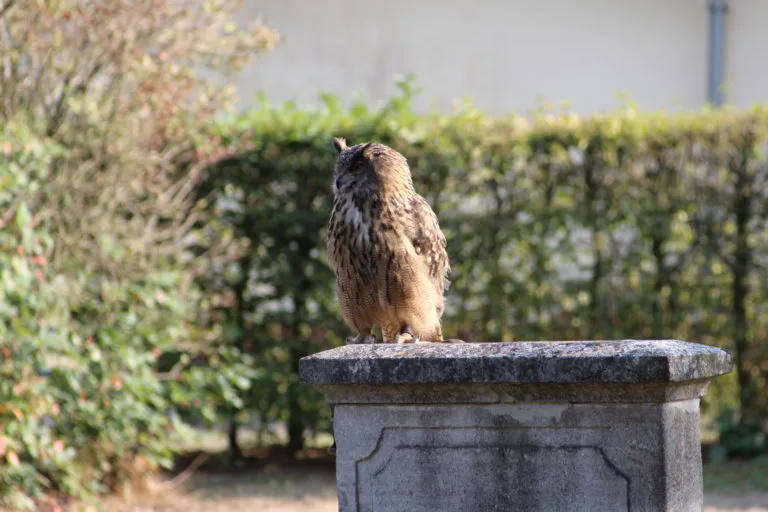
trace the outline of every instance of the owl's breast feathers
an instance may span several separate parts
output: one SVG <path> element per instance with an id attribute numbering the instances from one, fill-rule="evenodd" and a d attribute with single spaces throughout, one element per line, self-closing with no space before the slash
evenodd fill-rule
<path id="1" fill-rule="evenodd" d="M 329 258 L 331 266 L 338 278 L 352 278 L 363 279 L 376 275 L 376 254 L 380 244 L 375 232 L 374 212 L 370 205 L 342 197 L 337 197 L 334 202 L 326 239 Z"/>
<path id="2" fill-rule="evenodd" d="M 438 294 L 442 296 L 449 283 L 447 276 L 450 270 L 445 237 L 440 229 L 437 217 L 425 199 L 417 194 L 402 196 L 392 200 L 382 200 L 375 193 L 364 199 L 352 196 L 340 196 L 336 198 L 328 229 L 327 240 L 329 260 L 341 286 L 350 279 L 367 281 L 368 286 L 376 287 L 376 277 L 381 270 L 386 274 L 402 271 L 397 268 L 391 268 L 394 259 L 399 261 L 397 266 L 421 267 L 427 270 L 429 279 Z"/>

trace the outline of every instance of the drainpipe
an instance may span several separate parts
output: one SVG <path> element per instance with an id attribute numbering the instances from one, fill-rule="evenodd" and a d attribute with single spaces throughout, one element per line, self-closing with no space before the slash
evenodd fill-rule
<path id="1" fill-rule="evenodd" d="M 724 46 L 725 18 L 728 8 L 728 0 L 710 0 L 709 4 L 710 16 L 709 60 L 708 73 L 708 99 L 713 105 L 718 106 L 722 105 L 724 98 L 722 88 L 724 81 Z"/>

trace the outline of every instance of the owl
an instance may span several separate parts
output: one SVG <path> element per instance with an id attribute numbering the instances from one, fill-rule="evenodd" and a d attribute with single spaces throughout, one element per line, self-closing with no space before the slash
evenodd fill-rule
<path id="1" fill-rule="evenodd" d="M 336 292 L 344 321 L 357 335 L 347 339 L 347 343 L 375 343 L 374 326 L 380 326 L 384 343 L 443 342 L 441 319 L 444 309 L 444 293 L 448 286 L 449 260 L 446 250 L 446 239 L 439 226 L 437 217 L 425 199 L 415 191 L 408 163 L 400 153 L 385 145 L 373 142 L 363 143 L 348 147 L 344 139 L 334 138 L 332 142 L 337 154 L 333 175 L 334 202 L 327 233 L 327 248 L 330 265 L 336 277 Z"/>

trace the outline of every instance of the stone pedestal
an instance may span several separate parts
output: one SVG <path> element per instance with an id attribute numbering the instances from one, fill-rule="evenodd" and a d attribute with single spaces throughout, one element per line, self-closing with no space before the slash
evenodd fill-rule
<path id="1" fill-rule="evenodd" d="M 536 342 L 392 345 L 349 345 L 301 359 L 300 378 L 322 389 L 334 409 L 339 507 L 341 511 L 443 512 L 536 511 L 702 511 L 702 471 L 699 430 L 699 400 L 712 378 L 732 370 L 731 356 L 725 351 L 704 345 L 670 340 L 634 341 L 599 342 Z"/>

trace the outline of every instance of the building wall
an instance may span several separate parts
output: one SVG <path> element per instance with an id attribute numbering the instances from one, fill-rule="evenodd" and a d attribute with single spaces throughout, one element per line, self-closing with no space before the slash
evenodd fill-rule
<path id="1" fill-rule="evenodd" d="M 725 68 L 725 91 L 727 103 L 741 107 L 768 102 L 768 30 L 765 26 L 768 22 L 768 0 L 730 0 L 726 23 Z"/>
<path id="2" fill-rule="evenodd" d="M 273 101 L 295 100 L 302 104 L 316 103 L 319 91 L 337 94 L 347 103 L 358 97 L 377 104 L 395 92 L 395 79 L 413 72 L 424 91 L 423 106 L 429 99 L 446 109 L 456 97 L 469 97 L 483 110 L 497 114 L 512 110 L 525 114 L 535 107 L 539 98 L 555 102 L 570 100 L 573 110 L 584 113 L 614 108 L 620 104 L 617 94 L 626 94 L 643 109 L 697 108 L 706 102 L 709 17 L 705 0 L 321 0 L 247 0 L 243 19 L 261 17 L 284 35 L 284 41 L 270 54 L 261 58 L 243 73 L 238 83 L 244 107 L 252 102 L 255 91 L 264 90 Z M 729 13 L 726 73 L 730 79 L 730 99 L 740 105 L 768 99 L 767 69 L 755 55 L 755 41 L 768 41 L 768 32 L 760 27 L 768 17 L 768 0 L 735 0 Z"/>

